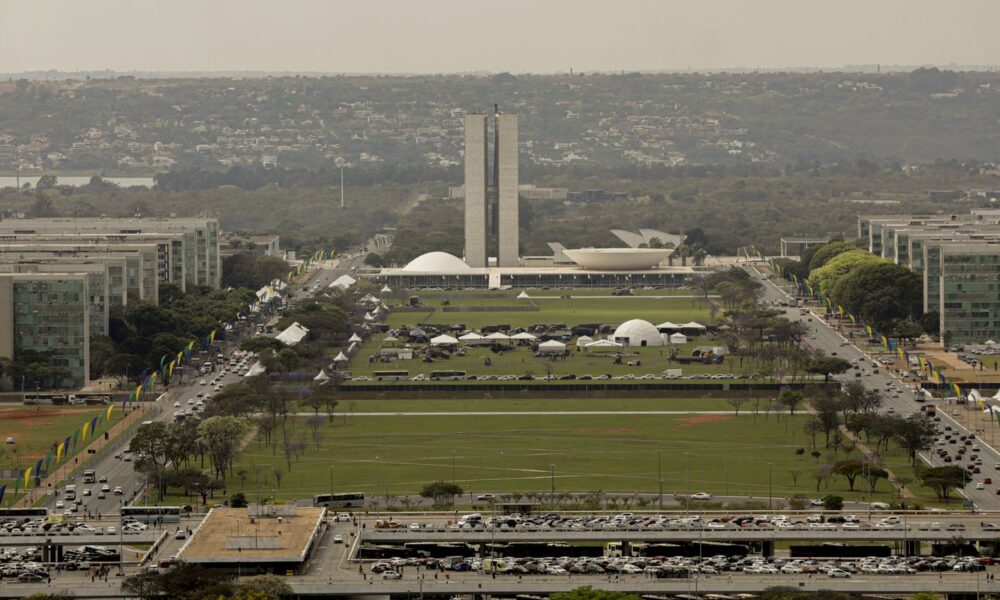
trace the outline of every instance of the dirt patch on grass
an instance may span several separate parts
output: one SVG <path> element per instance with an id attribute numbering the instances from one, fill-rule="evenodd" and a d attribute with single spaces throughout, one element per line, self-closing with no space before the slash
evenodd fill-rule
<path id="1" fill-rule="evenodd" d="M 625 427 L 621 428 L 612 428 L 604 429 L 582 428 L 570 430 L 572 433 L 593 434 L 611 434 L 634 433 L 635 429 L 632 427 Z"/>
<path id="2" fill-rule="evenodd" d="M 725 421 L 735 418 L 733 415 L 692 415 L 694 416 L 676 418 L 675 420 L 679 425 L 671 430 L 683 429 Z"/>

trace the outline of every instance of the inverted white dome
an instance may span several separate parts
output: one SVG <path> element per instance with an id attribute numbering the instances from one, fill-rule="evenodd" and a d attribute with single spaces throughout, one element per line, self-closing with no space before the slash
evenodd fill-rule
<path id="1" fill-rule="evenodd" d="M 633 319 L 621 324 L 614 332 L 611 337 L 613 341 L 621 343 L 626 343 L 632 346 L 660 346 L 664 345 L 663 337 L 654 325 L 645 320 L 639 319 Z"/>
<path id="2" fill-rule="evenodd" d="M 432 273 L 456 273 L 469 271 L 470 267 L 463 261 L 459 258 L 446 252 L 435 251 L 424 254 L 412 260 L 402 270 L 411 272 Z"/>
<path id="3" fill-rule="evenodd" d="M 633 270 L 654 268 L 672 253 L 672 249 L 624 248 L 584 248 L 563 250 L 564 254 L 584 269 L 613 270 Z"/>

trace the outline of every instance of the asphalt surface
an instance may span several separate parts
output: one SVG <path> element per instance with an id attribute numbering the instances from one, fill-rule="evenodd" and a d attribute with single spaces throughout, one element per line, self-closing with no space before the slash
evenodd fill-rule
<path id="1" fill-rule="evenodd" d="M 872 359 L 815 314 L 801 315 L 799 308 L 785 308 L 788 318 L 805 322 L 809 325 L 810 333 L 805 342 L 814 349 L 821 350 L 828 355 L 836 355 L 849 361 L 860 360 L 866 366 L 860 378 L 854 376 L 854 369 L 834 378 L 839 382 L 860 381 L 868 388 L 885 392 L 889 390 L 888 383 L 897 390 L 898 398 L 884 392 L 881 412 L 905 416 L 919 412 L 922 404 L 918 403 L 911 384 L 899 379 L 881 365 L 875 374 Z M 968 486 L 959 492 L 974 503 L 975 508 L 982 510 L 1000 510 L 1000 497 L 997 493 L 1000 486 L 1000 471 L 994 467 L 1000 462 L 1000 452 L 979 439 L 980 453 L 983 462 L 981 473 L 973 476 Z M 948 414 L 954 408 L 938 403 L 937 415 L 941 416 L 940 426 L 949 425 L 961 435 L 971 433 Z M 767 301 L 788 300 L 791 296 L 770 280 L 760 279 L 764 285 L 763 299 Z M 934 452 L 923 452 L 918 455 L 932 466 L 955 466 L 957 463 L 944 463 Z M 980 482 L 985 478 L 992 478 L 993 484 L 986 486 L 984 490 L 975 490 L 975 483 Z M 747 269 L 754 275 L 760 278 L 760 272 L 748 264 Z"/>

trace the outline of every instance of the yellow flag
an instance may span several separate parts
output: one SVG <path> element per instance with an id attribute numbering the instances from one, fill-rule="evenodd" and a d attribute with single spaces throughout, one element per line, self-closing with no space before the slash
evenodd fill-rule
<path id="1" fill-rule="evenodd" d="M 90 422 L 88 421 L 86 422 L 85 422 L 82 428 L 82 433 L 81 437 L 82 441 L 86 441 L 90 427 Z"/>
<path id="2" fill-rule="evenodd" d="M 25 472 L 24 480 L 24 484 L 25 488 L 29 487 L 31 475 L 32 470 L 30 466 Z"/>
<path id="3" fill-rule="evenodd" d="M 110 423 L 111 416 L 114 408 L 114 403 L 110 404 L 106 413 L 105 419 Z"/>
<path id="4" fill-rule="evenodd" d="M 56 460 L 57 464 L 61 459 L 61 457 L 63 453 L 65 444 L 62 442 L 57 446 Z"/>

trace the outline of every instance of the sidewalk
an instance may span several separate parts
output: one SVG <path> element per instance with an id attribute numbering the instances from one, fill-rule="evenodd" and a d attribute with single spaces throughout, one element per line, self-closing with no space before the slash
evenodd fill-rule
<path id="1" fill-rule="evenodd" d="M 91 440 L 90 444 L 80 449 L 73 461 L 67 460 L 57 467 L 42 480 L 39 485 L 24 491 L 24 495 L 15 503 L 14 507 L 23 508 L 30 508 L 42 497 L 58 487 L 59 482 L 65 480 L 68 475 L 78 468 L 82 468 L 105 447 L 116 442 L 118 437 L 133 424 L 142 421 L 144 416 L 156 406 L 155 402 L 138 403 L 136 408 L 129 411 L 128 415 L 108 430 L 109 440 L 105 441 L 103 432 L 98 434 Z M 94 449 L 94 454 L 89 453 L 90 449 Z"/>

